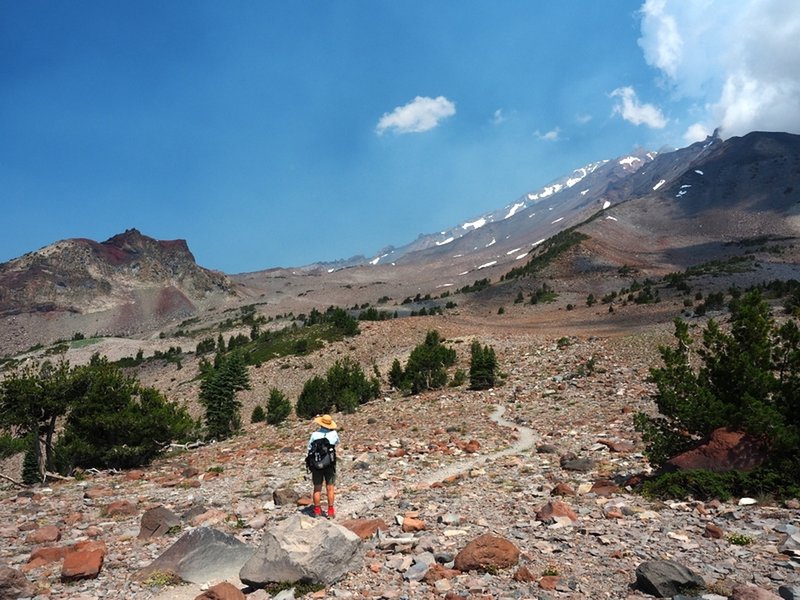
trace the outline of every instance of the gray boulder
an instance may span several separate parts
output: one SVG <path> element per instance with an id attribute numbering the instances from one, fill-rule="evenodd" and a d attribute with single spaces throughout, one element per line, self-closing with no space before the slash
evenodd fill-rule
<path id="1" fill-rule="evenodd" d="M 36 588 L 26 577 L 22 572 L 7 566 L 0 566 L 0 600 L 28 597 L 33 597 L 36 593 Z"/>
<path id="2" fill-rule="evenodd" d="M 782 599 L 786 600 L 800 600 L 800 584 L 796 585 L 783 585 L 778 588 L 778 593 Z"/>
<path id="3" fill-rule="evenodd" d="M 361 566 L 361 540 L 354 532 L 331 521 L 311 518 L 303 515 L 295 515 L 265 533 L 262 544 L 240 570 L 239 577 L 242 582 L 256 588 L 272 583 L 292 583 L 299 582 L 329 585 L 351 571 Z"/>
<path id="4" fill-rule="evenodd" d="M 199 584 L 208 582 L 235 579 L 240 569 L 253 554 L 254 549 L 232 536 L 209 527 L 202 527 L 191 530 L 180 538 L 162 554 L 138 573 L 139 578 L 145 579 L 154 572 L 165 572 L 174 573 L 184 581 Z"/>
<path id="5" fill-rule="evenodd" d="M 180 525 L 181 522 L 180 517 L 170 510 L 163 506 L 159 506 L 148 510 L 142 515 L 140 530 L 138 537 L 140 539 L 150 539 L 148 538 L 164 535 L 172 528 Z"/>
<path id="6" fill-rule="evenodd" d="M 701 576 L 690 569 L 676 562 L 667 560 L 656 560 L 641 563 L 636 570 L 636 585 L 639 590 L 657 597 L 670 598 L 684 592 L 704 587 L 705 583 Z"/>

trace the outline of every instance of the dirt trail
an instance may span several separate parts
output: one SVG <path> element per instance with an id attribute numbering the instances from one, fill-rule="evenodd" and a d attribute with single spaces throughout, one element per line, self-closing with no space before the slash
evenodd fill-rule
<path id="1" fill-rule="evenodd" d="M 510 428 L 517 432 L 519 437 L 515 443 L 503 450 L 484 455 L 476 456 L 467 460 L 448 465 L 432 472 L 419 481 L 423 484 L 428 485 L 467 472 L 477 467 L 506 456 L 522 453 L 530 449 L 538 439 L 533 430 L 504 419 L 505 407 L 497 405 L 489 418 L 500 426 Z M 380 488 L 354 499 L 347 499 L 341 503 L 345 508 L 341 512 L 341 518 L 356 518 L 361 516 L 364 512 L 381 504 L 384 500 L 385 488 Z"/>

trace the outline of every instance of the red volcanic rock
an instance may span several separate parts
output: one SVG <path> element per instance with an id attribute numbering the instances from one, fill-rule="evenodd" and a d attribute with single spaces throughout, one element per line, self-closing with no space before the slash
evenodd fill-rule
<path id="1" fill-rule="evenodd" d="M 383 519 L 350 519 L 342 522 L 341 525 L 351 530 L 362 539 L 366 539 L 371 537 L 379 530 L 387 530 L 388 526 Z"/>
<path id="2" fill-rule="evenodd" d="M 740 471 L 749 471 L 763 464 L 767 457 L 767 447 L 763 441 L 746 433 L 725 428 L 718 428 L 711 433 L 709 438 L 695 448 L 670 459 L 667 464 L 681 471 L 686 470 L 704 469 L 717 472 Z"/>
<path id="3" fill-rule="evenodd" d="M 96 578 L 99 574 L 102 567 L 106 552 L 105 544 L 94 542 L 86 542 L 82 544 L 77 544 L 68 551 L 64 559 L 61 574 L 61 581 L 65 582 L 83 579 Z"/>
<path id="4" fill-rule="evenodd" d="M 483 534 L 470 542 L 455 556 L 454 567 L 458 570 L 464 572 L 472 570 L 500 569 L 512 566 L 518 562 L 520 553 L 517 547 L 507 539 L 489 534 Z"/>
<path id="5" fill-rule="evenodd" d="M 29 534 L 26 539 L 26 542 L 32 544 L 39 544 L 59 541 L 61 538 L 61 530 L 56 526 L 46 526 L 38 529 Z"/>
<path id="6" fill-rule="evenodd" d="M 575 490 L 567 484 L 562 482 L 556 485 L 554 489 L 551 492 L 551 496 L 575 496 L 576 494 Z"/>
<path id="7" fill-rule="evenodd" d="M 226 582 L 222 582 L 210 588 L 195 598 L 195 600 L 244 600 L 246 597 L 242 591 L 230 583 Z"/>
<path id="8" fill-rule="evenodd" d="M 536 512 L 536 520 L 544 522 L 548 522 L 553 520 L 557 517 L 567 517 L 573 522 L 578 520 L 576 513 L 564 502 L 558 500 L 554 501 L 549 501 Z"/>

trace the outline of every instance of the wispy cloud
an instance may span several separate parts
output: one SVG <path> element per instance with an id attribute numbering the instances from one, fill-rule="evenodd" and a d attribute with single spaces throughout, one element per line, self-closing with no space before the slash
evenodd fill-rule
<path id="1" fill-rule="evenodd" d="M 414 100 L 405 105 L 396 107 L 391 113 L 385 113 L 379 121 L 376 127 L 376 132 L 381 136 L 387 129 L 399 134 L 424 132 L 434 128 L 444 119 L 456 113 L 455 104 L 443 96 L 435 98 L 417 96 Z"/>
<path id="2" fill-rule="evenodd" d="M 561 131 L 559 127 L 555 127 L 555 128 L 545 133 L 542 133 L 538 130 L 533 133 L 538 139 L 546 141 L 557 141 L 560 139 L 560 135 Z"/>
<path id="3" fill-rule="evenodd" d="M 578 124 L 584 125 L 588 123 L 593 119 L 592 115 L 586 113 L 582 113 L 577 115 L 576 115 L 575 119 Z"/>
<path id="4" fill-rule="evenodd" d="M 648 103 L 641 103 L 633 87 L 628 86 L 618 88 L 611 92 L 611 97 L 619 99 L 614 108 L 614 113 L 621 115 L 623 119 L 632 123 L 637 126 L 643 124 L 651 128 L 661 129 L 666 126 L 667 120 L 659 108 L 652 104 Z"/>
<path id="5" fill-rule="evenodd" d="M 720 126 L 724 135 L 742 135 L 753 130 L 781 130 L 800 133 L 800 54 L 797 43 L 800 38 L 800 15 L 796 0 L 705 0 L 701 2 L 688 2 L 680 0 L 646 0 L 641 9 L 641 35 L 639 42 L 647 62 L 660 71 L 672 94 L 695 100 L 701 116 L 684 134 L 687 141 Z"/>
<path id="6" fill-rule="evenodd" d="M 506 121 L 506 118 L 504 114 L 502 109 L 497 109 L 494 113 L 490 123 L 498 125 Z"/>

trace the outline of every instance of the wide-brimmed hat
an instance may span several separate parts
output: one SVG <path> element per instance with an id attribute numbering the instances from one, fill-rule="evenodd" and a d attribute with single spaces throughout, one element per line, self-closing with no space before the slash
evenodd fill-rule
<path id="1" fill-rule="evenodd" d="M 337 429 L 337 425 L 329 414 L 326 414 L 321 416 L 314 419 L 315 423 L 327 429 L 333 430 Z"/>

